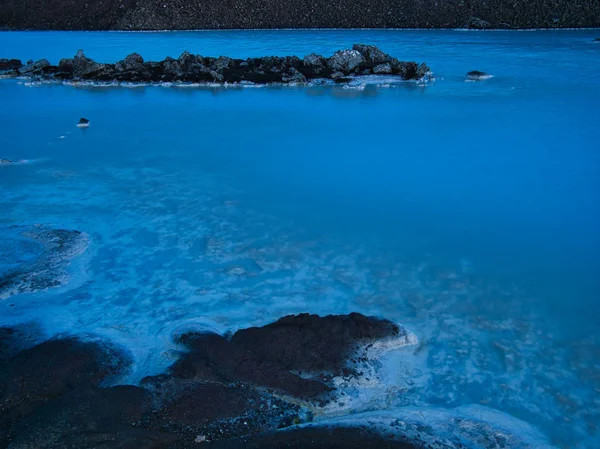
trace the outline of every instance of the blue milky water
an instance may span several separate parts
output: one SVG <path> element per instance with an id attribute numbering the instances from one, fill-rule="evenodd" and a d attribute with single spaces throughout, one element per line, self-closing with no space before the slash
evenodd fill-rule
<path id="1" fill-rule="evenodd" d="M 30 164 L 0 167 L 0 231 L 11 225 L 39 225 L 80 230 L 90 235 L 90 244 L 66 287 L 0 300 L 0 325 L 39 320 L 48 333 L 85 333 L 112 338 L 132 351 L 137 365 L 126 381 L 135 382 L 146 374 L 159 372 L 172 361 L 172 333 L 190 327 L 205 327 L 221 331 L 266 323 L 291 312 L 342 313 L 357 311 L 397 320 L 417 335 L 420 347 L 381 364 L 380 386 L 349 391 L 352 405 L 328 414 L 348 416 L 377 412 L 422 419 L 439 428 L 459 416 L 493 422 L 491 429 L 481 424 L 481 434 L 513 434 L 533 442 L 531 447 L 600 448 L 600 338 L 599 331 L 600 257 L 600 44 L 591 43 L 599 32 L 323 31 L 239 31 L 231 32 L 118 33 L 0 32 L 0 57 L 47 58 L 54 63 L 82 48 L 90 58 L 111 63 L 136 50 L 148 60 L 178 55 L 185 50 L 210 56 L 299 55 L 317 51 L 326 55 L 355 43 L 373 43 L 400 59 L 426 61 L 436 77 L 430 84 L 376 85 L 337 87 L 193 88 L 185 87 L 104 87 L 26 84 L 23 80 L 0 80 L 0 157 L 32 160 Z M 495 75 L 485 82 L 465 82 L 465 72 L 478 69 Z M 470 435 L 461 442 L 474 447 L 495 447 L 489 441 Z M 88 130 L 74 127 L 81 115 L 93 121 Z M 505 447 L 525 447 L 508 438 Z M 35 257 L 34 249 L 20 258 Z"/>

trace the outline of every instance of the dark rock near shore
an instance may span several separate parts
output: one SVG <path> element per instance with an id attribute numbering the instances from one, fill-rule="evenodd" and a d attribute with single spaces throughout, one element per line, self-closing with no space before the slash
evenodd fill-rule
<path id="1" fill-rule="evenodd" d="M 255 437 L 216 441 L 205 446 L 206 448 L 215 449 L 279 449 L 283 448 L 290 449 L 360 449 L 367 448 L 390 449 L 418 449 L 422 447 L 411 443 L 388 438 L 381 434 L 370 430 L 364 426 L 350 427 L 311 426 L 260 435 Z"/>
<path id="2" fill-rule="evenodd" d="M 10 360 L 18 353 L 34 345 L 36 341 L 40 338 L 41 332 L 34 327 L 11 328 L 9 327 L 0 327 L 0 374 L 4 371 Z M 0 392 L 2 387 L 0 383 Z M 0 379 L 2 379 L 1 374 Z"/>
<path id="3" fill-rule="evenodd" d="M 244 329 L 235 333 L 229 340 L 217 334 L 183 334 L 179 340 L 190 350 L 169 369 L 169 374 L 179 379 L 197 379 L 216 382 L 247 382 L 304 399 L 310 398 L 323 400 L 333 388 L 330 381 L 333 376 L 348 376 L 356 374 L 347 362 L 350 355 L 360 347 L 382 339 L 406 337 L 405 331 L 390 321 L 377 319 L 357 314 L 321 317 L 314 315 L 303 314 L 285 317 L 272 324 L 259 328 Z"/>
<path id="4" fill-rule="evenodd" d="M 596 0 L 474 0 L 467 1 L 439 0 L 434 3 L 414 0 L 349 0 L 342 2 L 327 1 L 265 0 L 258 3 L 253 0 L 236 0 L 234 6 L 228 2 L 208 1 L 174 0 L 167 2 L 160 0 L 105 0 L 101 2 L 82 2 L 66 0 L 3 0 L 0 4 L 0 28 L 13 29 L 117 30 L 223 29 L 292 28 L 465 28 L 533 28 L 600 27 L 600 3 Z"/>
<path id="5" fill-rule="evenodd" d="M 187 448 L 220 440 L 233 439 L 222 447 L 298 447 L 364 447 L 382 442 L 393 444 L 378 447 L 412 448 L 398 445 L 364 429 L 336 431 L 326 427 L 279 433 L 275 430 L 312 421 L 312 412 L 277 395 L 283 393 L 307 400 L 327 400 L 323 395 L 333 389 L 329 381 L 336 375 L 354 376 L 355 358 L 361 358 L 360 349 L 379 341 L 406 337 L 406 331 L 389 321 L 356 314 L 323 317 L 303 314 L 283 318 L 267 326 L 240 330 L 229 337 L 213 334 L 188 333 L 178 337 L 187 349 L 165 374 L 145 378 L 141 386 L 102 387 L 107 381 L 127 369 L 129 359 L 109 345 L 72 338 L 50 340 L 34 346 L 28 330 L 0 328 L 0 446 L 14 449 L 95 448 L 168 449 Z M 314 438 L 320 438 L 321 446 L 310 445 Z"/>
<path id="6" fill-rule="evenodd" d="M 14 432 L 14 424 L 48 401 L 60 397 L 73 390 L 99 385 L 108 377 L 121 371 L 126 363 L 113 348 L 85 342 L 75 339 L 51 340 L 18 353 L 0 370 L 0 433 L 8 437 Z"/>
<path id="7" fill-rule="evenodd" d="M 6 67 L 5 76 L 15 75 L 29 76 L 36 79 L 110 82 L 178 82 L 201 83 L 233 83 L 248 82 L 260 84 L 276 83 L 293 84 L 302 84 L 314 79 L 336 79 L 362 75 L 381 74 L 391 74 L 399 76 L 404 80 L 419 80 L 427 76 L 429 69 L 426 64 L 419 64 L 415 62 L 402 62 L 383 52 L 374 46 L 358 44 L 351 49 L 338 51 L 329 58 L 314 54 L 309 55 L 301 59 L 295 56 L 278 57 L 272 56 L 258 58 L 238 59 L 221 56 L 217 58 L 195 55 L 185 52 L 177 59 L 168 57 L 158 62 L 145 62 L 141 55 L 134 53 L 115 64 L 99 63 L 88 57 L 80 49 L 74 58 L 61 59 L 57 66 L 52 66 L 46 59 L 24 66 L 19 66 L 20 62 L 16 60 L 1 60 L 0 67 Z"/>
<path id="8" fill-rule="evenodd" d="M 175 441 L 176 437 L 155 430 L 135 427 L 151 409 L 151 397 L 144 389 L 132 386 L 120 386 L 109 388 L 99 388 L 91 387 L 73 390 L 62 396 L 43 404 L 33 413 L 20 421 L 15 427 L 15 438 L 10 444 L 11 449 L 40 449 L 63 448 L 92 449 L 100 448 L 155 449 Z"/>

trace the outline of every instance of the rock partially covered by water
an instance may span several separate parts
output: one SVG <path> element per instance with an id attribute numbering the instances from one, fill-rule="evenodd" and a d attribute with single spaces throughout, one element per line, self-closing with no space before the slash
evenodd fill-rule
<path id="1" fill-rule="evenodd" d="M 77 127 L 84 128 L 86 128 L 90 126 L 90 120 L 82 117 L 79 121 L 77 125 Z"/>
<path id="2" fill-rule="evenodd" d="M 240 330 L 228 338 L 214 334 L 187 333 L 179 337 L 188 350 L 165 374 L 145 378 L 140 386 L 105 387 L 107 381 L 128 368 L 131 359 L 109 344 L 74 338 L 53 339 L 33 346 L 27 330 L 0 329 L 0 446 L 13 449 L 96 448 L 186 448 L 201 443 L 218 447 L 300 447 L 312 447 L 310 441 L 316 439 L 325 442 L 327 447 L 367 447 L 388 441 L 363 428 L 360 432 L 339 431 L 323 428 L 298 432 L 281 433 L 276 430 L 312 421 L 312 412 L 306 407 L 280 397 L 281 393 L 309 400 L 332 389 L 329 383 L 331 376 L 352 372 L 351 357 L 357 357 L 357 348 L 406 337 L 406 331 L 389 321 L 357 314 L 322 317 L 304 314 L 285 317 L 267 326 Z"/>
<path id="3" fill-rule="evenodd" d="M 372 45 L 356 44 L 352 49 L 340 50 L 328 58 L 315 54 L 308 55 L 302 59 L 295 56 L 278 57 L 270 56 L 257 58 L 237 59 L 222 56 L 217 58 L 194 55 L 186 51 L 177 59 L 168 57 L 158 62 L 146 62 L 138 53 L 133 53 L 115 64 L 98 63 L 79 50 L 74 58 L 61 59 L 58 66 L 52 66 L 46 59 L 22 67 L 18 61 L 9 64 L 8 60 L 0 60 L 0 67 L 6 67 L 4 76 L 19 75 L 52 80 L 91 81 L 108 82 L 179 82 L 202 83 L 230 83 L 249 82 L 261 84 L 276 83 L 290 84 L 295 83 L 305 83 L 313 79 L 332 79 L 363 75 L 396 75 L 405 80 L 420 80 L 428 74 L 429 69 L 426 65 L 413 62 L 401 62 Z"/>
<path id="4" fill-rule="evenodd" d="M 477 81 L 489 79 L 493 76 L 485 72 L 481 71 L 473 70 L 475 71 L 471 71 L 466 74 L 466 77 L 468 80 Z"/>
<path id="5" fill-rule="evenodd" d="M 407 339 L 408 334 L 404 329 L 389 321 L 354 313 L 349 315 L 334 315 L 323 317 L 306 314 L 285 317 L 267 326 L 240 330 L 229 339 L 217 334 L 205 333 L 191 333 L 182 335 L 179 340 L 190 350 L 170 368 L 170 375 L 182 379 L 200 379 L 206 381 L 235 382 L 247 382 L 301 398 L 316 398 L 325 399 L 327 393 L 333 391 L 332 377 L 352 375 L 355 371 L 348 361 L 360 348 L 378 341 L 390 339 Z"/>
<path id="6" fill-rule="evenodd" d="M 4 237 L 0 242 L 0 300 L 5 299 L 13 295 L 24 293 L 31 293 L 65 285 L 70 278 L 68 267 L 72 259 L 79 255 L 88 247 L 88 236 L 76 230 L 51 229 L 37 226 L 27 227 L 12 226 L 2 229 Z M 14 261 L 22 261 L 16 265 Z"/>

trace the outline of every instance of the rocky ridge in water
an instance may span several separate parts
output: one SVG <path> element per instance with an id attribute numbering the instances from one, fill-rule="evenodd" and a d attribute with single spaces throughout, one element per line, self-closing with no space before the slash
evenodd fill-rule
<path id="1" fill-rule="evenodd" d="M 351 77 L 366 75 L 393 75 L 405 80 L 421 80 L 429 74 L 429 68 L 425 63 L 403 62 L 370 45 L 355 44 L 352 49 L 338 51 L 328 58 L 314 53 L 301 58 L 294 56 L 279 57 L 271 56 L 257 58 L 237 59 L 221 56 L 217 58 L 194 55 L 185 51 L 178 59 L 168 57 L 158 62 L 146 62 L 138 53 L 133 53 L 117 63 L 98 63 L 79 50 L 74 58 L 61 59 L 56 67 L 46 59 L 24 64 L 18 59 L 0 59 L 0 77 L 25 77 L 38 80 L 110 82 L 143 82 L 232 83 L 244 83 L 269 84 L 273 83 L 294 84 L 304 84 L 315 79 L 329 79 L 338 82 L 346 82 Z"/>
<path id="2" fill-rule="evenodd" d="M 79 448 L 178 448 L 195 447 L 199 444 L 220 447 L 279 447 L 283 444 L 298 444 L 290 447 L 318 447 L 302 444 L 323 437 L 329 447 L 397 447 L 412 449 L 418 446 L 382 436 L 365 428 L 336 432 L 320 426 L 280 434 L 277 429 L 294 429 L 299 424 L 312 422 L 312 414 L 307 404 L 335 400 L 333 376 L 359 376 L 361 350 L 373 344 L 398 340 L 404 343 L 409 333 L 391 321 L 354 314 L 321 317 L 307 314 L 285 317 L 267 326 L 240 330 L 228 338 L 215 334 L 189 333 L 178 337 L 185 347 L 180 357 L 165 374 L 146 378 L 140 386 L 109 386 L 111 379 L 127 370 L 132 362 L 128 356 L 109 344 L 69 337 L 48 340 L 32 347 L 29 330 L 0 328 L 0 448 L 22 449 Z"/>

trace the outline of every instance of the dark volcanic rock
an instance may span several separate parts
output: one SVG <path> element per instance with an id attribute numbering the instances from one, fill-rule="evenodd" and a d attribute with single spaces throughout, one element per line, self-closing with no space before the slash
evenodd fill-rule
<path id="1" fill-rule="evenodd" d="M 391 59 L 389 55 L 385 53 L 375 46 L 370 45 L 358 44 L 353 45 L 353 50 L 358 52 L 364 57 L 365 62 L 362 67 L 371 68 L 381 64 L 390 63 Z"/>
<path id="2" fill-rule="evenodd" d="M 392 337 L 400 337 L 405 331 L 390 321 L 369 317 L 356 313 L 348 315 L 331 315 L 323 317 L 316 315 L 304 314 L 283 317 L 276 322 L 260 328 L 243 329 L 235 333 L 231 339 L 231 343 L 247 351 L 251 351 L 261 359 L 277 361 L 285 370 L 299 370 L 311 372 L 329 372 L 339 375 L 344 371 L 347 357 L 357 346 Z"/>
<path id="3" fill-rule="evenodd" d="M 469 80 L 474 80 L 476 81 L 483 80 L 487 79 L 491 77 L 488 73 L 480 71 L 474 70 L 476 71 L 471 71 L 466 74 L 466 78 Z"/>
<path id="4" fill-rule="evenodd" d="M 304 57 L 302 66 L 300 69 L 305 76 L 310 78 L 321 77 L 329 77 L 333 71 L 327 66 L 327 59 L 320 55 L 314 54 L 316 53 L 312 53 Z"/>
<path id="5" fill-rule="evenodd" d="M 21 67 L 17 70 L 19 75 L 42 75 L 46 69 L 50 67 L 50 63 L 47 59 L 43 59 L 36 62 L 27 64 L 27 65 Z"/>
<path id="6" fill-rule="evenodd" d="M 22 67 L 23 65 L 21 61 L 17 59 L 8 59 L 0 58 L 0 74 L 3 72 L 14 71 Z"/>
<path id="7" fill-rule="evenodd" d="M 180 0 L 107 0 L 91 2 L 64 0 L 3 0 L 0 4 L 0 27 L 12 29 L 131 30 L 277 28 L 462 28 L 466 26 L 481 28 L 483 23 L 492 28 L 533 28 L 600 27 L 600 3 L 596 0 L 472 0 L 468 1 L 440 0 L 435 2 L 411 0 L 402 1 L 388 0 L 347 0 L 343 2 L 328 1 L 264 0 L 258 3 L 254 0 L 237 0 L 234 8 L 228 2 Z"/>
<path id="8" fill-rule="evenodd" d="M 151 409 L 151 398 L 148 392 L 132 385 L 108 388 L 96 388 L 92 387 L 74 390 L 59 398 L 46 402 L 32 414 L 19 422 L 14 429 L 15 437 L 11 443 L 11 449 L 40 449 L 63 448 L 92 449 L 102 448 L 141 449 L 150 449 L 165 447 L 176 440 L 175 436 L 149 429 L 135 427 Z"/>
<path id="9" fill-rule="evenodd" d="M 114 79 L 115 68 L 114 65 L 97 63 L 92 59 L 85 56 L 83 50 L 79 50 L 71 63 L 73 68 L 73 79 L 108 81 Z"/>
<path id="10" fill-rule="evenodd" d="M 185 379 L 196 379 L 227 383 L 242 381 L 269 388 L 302 398 L 312 398 L 320 396 L 332 389 L 320 380 L 304 379 L 286 369 L 276 360 L 262 359 L 251 350 L 245 350 L 230 342 L 223 337 L 215 334 L 186 334 L 180 339 L 191 351 L 172 366 L 170 373 L 175 377 Z"/>
<path id="11" fill-rule="evenodd" d="M 150 70 L 144 63 L 142 56 L 137 53 L 132 53 L 123 60 L 116 63 L 114 68 L 115 72 L 114 77 L 115 81 L 129 81 L 127 82 L 146 81 L 150 79 Z M 106 73 L 110 73 L 110 66 L 105 68 Z"/>
<path id="12" fill-rule="evenodd" d="M 346 74 L 357 72 L 365 60 L 361 53 L 356 50 L 340 50 L 330 57 L 327 63 L 331 70 L 340 72 Z"/>
<path id="13" fill-rule="evenodd" d="M 238 383 L 205 382 L 196 380 L 189 381 L 163 375 L 145 379 L 144 386 L 153 393 L 155 406 L 151 414 L 147 415 L 142 423 L 145 428 L 163 430 L 176 434 L 185 441 L 192 441 L 199 435 L 204 435 L 208 440 L 236 437 L 267 432 L 299 422 L 299 407 L 288 403 L 254 387 Z"/>
<path id="14" fill-rule="evenodd" d="M 23 75 L 52 80 L 94 81 L 107 82 L 191 82 L 230 83 L 249 82 L 262 84 L 273 83 L 305 83 L 309 80 L 319 78 L 341 79 L 351 76 L 378 74 L 393 74 L 399 76 L 404 80 L 419 80 L 426 76 L 429 70 L 426 65 L 413 62 L 401 62 L 373 46 L 357 44 L 350 50 L 340 50 L 328 59 L 316 54 L 311 54 L 301 59 L 295 56 L 278 57 L 268 56 L 259 58 L 235 59 L 223 56 L 216 58 L 199 56 L 185 51 L 177 60 L 169 57 L 159 62 L 145 62 L 139 54 L 133 53 L 115 64 L 103 64 L 86 57 L 81 49 L 74 58 L 61 59 L 58 66 L 52 66 L 45 60 L 22 67 L 18 71 Z M 5 76 L 10 76 L 12 69 L 6 69 Z M 12 67 L 6 62 L 6 67 Z"/>
<path id="15" fill-rule="evenodd" d="M 238 331 L 229 340 L 217 334 L 185 334 L 179 339 L 190 351 L 171 367 L 169 374 L 179 379 L 199 379 L 209 381 L 227 383 L 243 381 L 270 388 L 301 398 L 323 398 L 326 393 L 332 391 L 330 380 L 333 376 L 350 375 L 354 372 L 347 362 L 349 355 L 361 346 L 383 339 L 406 337 L 405 331 L 390 321 L 367 317 L 356 313 L 348 316 L 332 316 L 322 317 L 306 314 L 285 317 L 272 324 L 259 328 L 251 328 Z"/>
<path id="16" fill-rule="evenodd" d="M 38 329 L 29 326 L 20 328 L 0 327 L 0 372 L 3 372 L 11 359 L 19 352 L 32 346 L 39 340 L 41 333 Z"/>
<path id="17" fill-rule="evenodd" d="M 312 413 L 277 396 L 263 387 L 305 399 L 323 398 L 323 394 L 331 390 L 330 380 L 333 375 L 352 375 L 355 365 L 348 364 L 348 357 L 362 357 L 354 350 L 382 340 L 406 337 L 406 331 L 389 321 L 356 314 L 324 317 L 303 314 L 283 318 L 267 326 L 240 330 L 228 338 L 214 334 L 187 333 L 179 337 L 188 350 L 165 374 L 144 379 L 141 386 L 100 387 L 112 375 L 122 372 L 128 362 L 112 347 L 71 338 L 53 340 L 25 349 L 32 344 L 26 330 L 0 329 L 0 425 L 0 446 L 13 449 L 102 448 L 182 449 L 219 440 L 237 438 L 221 447 L 365 447 L 370 446 L 408 448 L 364 430 L 313 428 L 278 434 L 276 429 L 312 421 Z M 296 61 L 271 61 L 276 66 L 288 71 Z"/>
<path id="18" fill-rule="evenodd" d="M 420 449 L 421 447 L 410 443 L 389 439 L 382 435 L 363 427 L 339 427 L 312 426 L 301 428 L 281 431 L 249 438 L 225 440 L 209 443 L 202 447 L 213 449 L 279 449 L 283 448 L 290 449 L 360 449 L 367 448 L 390 449 Z"/>
<path id="19" fill-rule="evenodd" d="M 75 339 L 60 339 L 48 341 L 21 352 L 14 356 L 0 372 L 0 434 L 9 435 L 13 424 L 45 402 L 63 395 L 73 390 L 98 385 L 110 376 L 119 373 L 126 365 L 126 361 L 122 359 L 115 349 Z"/>

